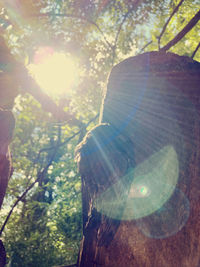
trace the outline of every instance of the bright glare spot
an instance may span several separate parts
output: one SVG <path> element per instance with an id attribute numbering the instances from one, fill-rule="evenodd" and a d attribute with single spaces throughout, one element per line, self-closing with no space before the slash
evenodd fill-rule
<path id="1" fill-rule="evenodd" d="M 63 53 L 54 51 L 52 47 L 40 47 L 36 52 L 34 56 L 34 63 L 28 66 L 29 71 L 32 76 L 36 81 L 41 88 L 46 92 L 51 95 L 64 95 L 69 94 L 73 87 L 77 81 L 78 77 L 78 70 L 73 59 L 69 56 Z"/>
<path id="2" fill-rule="evenodd" d="M 142 186 L 140 190 L 141 193 L 144 197 L 146 195 L 148 191 L 147 187 L 143 186 Z"/>
<path id="3" fill-rule="evenodd" d="M 150 193 L 150 192 L 147 186 L 143 185 L 135 185 L 137 186 L 132 186 L 130 190 L 130 197 L 133 198 L 139 198 L 148 197 Z"/>

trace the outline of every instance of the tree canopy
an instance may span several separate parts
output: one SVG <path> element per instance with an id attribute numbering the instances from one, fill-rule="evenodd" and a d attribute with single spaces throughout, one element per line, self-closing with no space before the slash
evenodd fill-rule
<path id="1" fill-rule="evenodd" d="M 0 96 L 6 96 L 10 99 L 14 98 L 14 105 L 10 104 L 17 122 L 11 147 L 13 166 L 13 172 L 0 214 L 1 218 L 0 232 L 6 247 L 9 266 L 15 267 L 38 266 L 42 267 L 72 264 L 76 262 L 82 231 L 81 202 L 81 182 L 74 160 L 74 149 L 88 130 L 98 123 L 99 113 L 108 75 L 114 65 L 126 58 L 148 51 L 169 51 L 182 55 L 189 56 L 200 62 L 200 20 L 199 0 L 180 0 L 51 0 L 3 0 L 0 4 L 0 36 L 5 42 L 5 46 L 0 42 Z M 55 53 L 66 56 L 75 62 L 75 68 L 70 73 L 71 64 L 63 75 L 67 81 L 75 73 L 75 81 L 60 91 L 58 87 L 49 92 L 44 85 L 31 84 L 25 81 L 28 70 L 38 83 L 36 73 L 31 72 L 31 67 L 39 65 L 46 58 Z M 53 74 L 49 71 L 45 79 L 53 83 L 50 77 L 55 75 L 57 69 L 60 74 L 65 66 L 55 60 Z M 58 75 L 55 85 L 63 86 Z"/>

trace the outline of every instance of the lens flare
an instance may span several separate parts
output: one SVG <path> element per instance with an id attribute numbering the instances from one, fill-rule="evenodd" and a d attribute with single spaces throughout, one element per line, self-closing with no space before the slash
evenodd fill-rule
<path id="1" fill-rule="evenodd" d="M 123 177 L 115 184 L 108 189 L 96 199 L 96 207 L 98 211 L 105 215 L 114 219 L 123 220 L 128 220 L 139 219 L 147 216 L 162 208 L 162 207 L 170 198 L 175 190 L 179 174 L 179 164 L 177 154 L 173 147 L 169 145 L 164 147 L 159 151 L 155 153 L 145 161 L 132 170 L 124 177 Z"/>
<path id="2" fill-rule="evenodd" d="M 176 189 L 173 194 L 171 198 L 158 210 L 149 216 L 136 220 L 136 225 L 145 236 L 156 239 L 161 239 L 169 237 L 175 234 L 181 230 L 185 225 L 189 217 L 190 211 L 190 207 L 188 199 L 182 191 L 178 189 Z"/>

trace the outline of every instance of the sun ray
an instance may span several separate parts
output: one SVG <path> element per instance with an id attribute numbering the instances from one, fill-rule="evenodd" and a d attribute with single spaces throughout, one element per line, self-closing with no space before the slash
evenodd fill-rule
<path id="1" fill-rule="evenodd" d="M 49 47 L 42 47 L 37 50 L 35 54 L 33 63 L 28 66 L 29 71 L 40 87 L 47 93 L 52 96 L 62 96 L 69 95 L 73 89 L 77 82 L 78 78 L 78 69 L 73 58 L 66 54 L 61 52 L 56 52 L 53 48 Z"/>

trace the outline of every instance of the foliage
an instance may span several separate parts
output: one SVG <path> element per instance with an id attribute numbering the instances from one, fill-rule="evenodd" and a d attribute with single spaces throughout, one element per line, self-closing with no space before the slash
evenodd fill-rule
<path id="1" fill-rule="evenodd" d="M 63 141 L 72 135 L 73 129 L 63 126 L 52 124 L 49 114 L 44 115 L 44 113 L 33 98 L 27 95 L 18 99 L 18 106 L 20 109 L 16 106 L 15 113 L 17 124 L 15 132 L 14 141 L 12 145 L 14 172 L 7 194 L 8 205 L 13 201 L 35 180 L 45 167 L 48 161 L 50 162 L 47 172 L 43 173 L 39 182 L 26 196 L 22 201 L 9 223 L 4 237 L 7 241 L 7 251 L 9 256 L 12 261 L 12 266 L 51 266 L 68 262 L 75 261 L 81 236 L 81 210 L 80 187 L 80 179 L 77 175 L 75 165 L 73 159 L 73 153 L 74 147 L 77 143 L 77 137 L 69 144 L 56 147 L 56 156 L 51 161 L 52 152 L 52 148 L 56 143 L 58 129 L 61 128 Z"/>
<path id="2" fill-rule="evenodd" d="M 62 104 L 65 110 L 73 113 L 77 119 L 86 125 L 87 130 L 97 123 L 95 117 L 99 111 L 107 77 L 113 65 L 125 58 L 139 53 L 148 42 L 152 41 L 144 51 L 158 50 L 158 38 L 167 20 L 179 1 L 146 0 L 142 1 L 102 0 L 93 1 L 87 0 L 70 0 L 66 1 L 50 0 L 43 0 L 37 1 L 25 0 L 13 1 L 9 0 L 0 3 L 1 12 L 0 17 L 0 23 L 4 29 L 3 34 L 9 47 L 17 60 L 26 64 L 32 62 L 34 54 L 38 47 L 47 45 L 70 54 L 78 59 L 81 70 L 81 76 L 77 85 L 70 97 L 66 94 L 62 99 L 54 98 L 58 104 Z M 14 173 L 10 181 L 6 199 L 1 214 L 3 223 L 9 210 L 15 202 L 31 184 L 37 181 L 34 185 L 20 201 L 11 216 L 3 233 L 10 266 L 22 267 L 37 266 L 45 267 L 76 262 L 79 244 L 81 237 L 81 183 L 74 161 L 74 149 L 85 133 L 86 129 L 64 123 L 60 124 L 55 121 L 51 114 L 42 110 L 40 105 L 32 96 L 23 93 L 27 88 L 22 88 L 21 94 L 15 100 L 14 112 L 16 120 L 16 128 L 11 149 L 13 156 Z M 172 39 L 191 19 L 198 11 L 198 1 L 185 0 L 169 23 L 160 41 L 162 47 Z M 171 51 L 184 55 L 191 56 L 200 40 L 199 32 L 200 24 L 198 23 Z M 200 60 L 200 51 L 195 54 L 195 60 Z"/>

